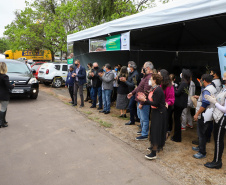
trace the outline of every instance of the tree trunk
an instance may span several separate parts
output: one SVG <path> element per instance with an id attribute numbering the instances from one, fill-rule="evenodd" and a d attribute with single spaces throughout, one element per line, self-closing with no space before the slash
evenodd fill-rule
<path id="1" fill-rule="evenodd" d="M 51 50 L 52 60 L 52 62 L 55 62 L 55 58 L 54 55 L 55 57 L 55 52 Z"/>

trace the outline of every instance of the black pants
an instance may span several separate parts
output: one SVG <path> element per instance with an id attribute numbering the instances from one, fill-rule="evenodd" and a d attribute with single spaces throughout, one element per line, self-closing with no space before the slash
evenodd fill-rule
<path id="1" fill-rule="evenodd" d="M 172 131 L 173 121 L 172 115 L 174 111 L 174 107 L 173 106 L 169 106 L 167 110 L 167 123 L 168 123 L 167 127 L 167 131 Z"/>
<path id="2" fill-rule="evenodd" d="M 204 123 L 204 119 L 202 116 L 201 119 L 198 119 L 198 129 L 197 129 L 199 140 L 199 152 L 204 155 L 206 155 L 206 145 L 208 134 L 208 128 L 213 121 L 208 121 Z"/>
<path id="3" fill-rule="evenodd" d="M 69 86 L 69 93 L 73 103 L 74 103 L 73 90 L 74 87 L 73 86 Z"/>
<path id="4" fill-rule="evenodd" d="M 117 98 L 117 88 L 119 87 L 113 87 L 113 90 L 111 98 L 111 102 L 115 102 Z"/>
<path id="5" fill-rule="evenodd" d="M 84 102 L 83 91 L 83 85 L 80 85 L 79 82 L 75 82 L 74 85 L 73 93 L 74 99 L 74 104 L 78 105 L 77 104 L 77 93 L 79 89 L 79 92 L 81 100 L 81 105 L 84 106 Z"/>
<path id="6" fill-rule="evenodd" d="M 216 162 L 221 161 L 223 152 L 224 150 L 224 139 L 225 131 L 226 117 L 223 116 L 218 123 L 214 123 L 214 138 L 215 144 L 214 161 Z"/>
<path id="7" fill-rule="evenodd" d="M 137 119 L 138 118 L 137 113 L 137 108 L 135 99 L 135 95 L 133 96 L 132 96 L 129 103 L 130 117 L 130 121 L 133 123 L 135 123 L 135 119 Z"/>
<path id="8" fill-rule="evenodd" d="M 91 88 L 91 87 L 87 85 L 86 84 L 87 93 L 86 100 L 92 99 L 91 98 L 90 94 Z"/>
<path id="9" fill-rule="evenodd" d="M 181 115 L 184 108 L 179 107 L 175 106 L 174 109 L 174 123 L 175 121 L 174 130 L 174 134 L 173 139 L 174 141 L 181 142 L 182 138 L 181 140 Z"/>

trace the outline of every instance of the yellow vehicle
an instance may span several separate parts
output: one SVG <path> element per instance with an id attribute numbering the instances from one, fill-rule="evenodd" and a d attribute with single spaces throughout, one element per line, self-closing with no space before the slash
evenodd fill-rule
<path id="1" fill-rule="evenodd" d="M 48 50 L 38 50 L 37 52 L 33 52 L 30 50 L 25 50 L 12 52 L 12 50 L 6 50 L 4 54 L 6 59 L 13 59 L 18 60 L 16 59 L 23 58 L 28 60 L 39 61 L 50 61 L 52 60 L 52 56 L 50 51 Z"/>

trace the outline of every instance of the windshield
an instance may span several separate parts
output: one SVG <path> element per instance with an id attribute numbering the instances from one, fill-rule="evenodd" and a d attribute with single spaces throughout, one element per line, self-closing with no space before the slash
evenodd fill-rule
<path id="1" fill-rule="evenodd" d="M 9 64 L 7 61 L 6 65 L 7 63 L 8 72 L 6 73 L 16 73 L 27 74 L 31 73 L 27 65 L 23 63 L 13 63 L 9 62 Z"/>
<path id="2" fill-rule="evenodd" d="M 35 65 L 31 68 L 35 70 L 36 70 L 42 65 Z"/>

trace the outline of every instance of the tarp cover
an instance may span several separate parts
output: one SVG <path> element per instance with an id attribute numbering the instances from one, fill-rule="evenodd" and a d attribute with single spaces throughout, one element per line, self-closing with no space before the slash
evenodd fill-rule
<path id="1" fill-rule="evenodd" d="M 104 35 L 111 33 L 119 32 L 136 29 L 141 28 L 151 27 L 161 25 L 189 20 L 214 15 L 225 13 L 226 9 L 226 0 L 176 0 L 170 3 L 153 8 L 147 10 L 136 14 L 119 19 L 99 25 L 67 36 L 67 42 L 70 43 L 75 41 L 79 41 Z"/>

